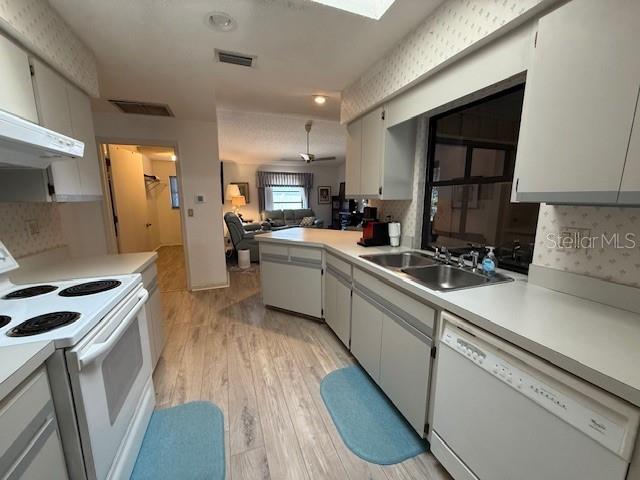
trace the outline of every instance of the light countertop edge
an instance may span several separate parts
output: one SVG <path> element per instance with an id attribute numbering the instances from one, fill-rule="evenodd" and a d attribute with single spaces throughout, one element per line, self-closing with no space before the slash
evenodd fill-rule
<path id="1" fill-rule="evenodd" d="M 0 349 L 0 401 L 8 395 L 30 375 L 42 365 L 55 351 L 54 344 L 52 341 L 38 341 L 34 342 L 16 345 L 4 346 Z"/>
<path id="2" fill-rule="evenodd" d="M 640 315 L 595 302 L 527 283 L 525 276 L 506 272 L 517 281 L 508 283 L 451 292 L 438 292 L 430 290 L 406 277 L 362 259 L 358 255 L 386 252 L 411 250 L 403 247 L 360 247 L 354 244 L 359 233 L 334 231 L 334 235 L 293 231 L 306 229 L 291 229 L 257 236 L 258 240 L 272 243 L 297 244 L 321 248 L 378 277 L 416 298 L 446 310 L 495 335 L 635 405 L 640 407 L 640 371 L 636 368 L 640 361 Z M 514 307 L 525 309 L 530 319 L 532 307 L 540 310 L 539 322 L 522 325 L 515 319 L 512 323 L 508 320 Z M 627 338 L 628 349 L 615 344 L 615 338 L 598 336 L 594 330 L 611 332 L 621 338 L 630 333 L 632 338 Z M 573 338 L 598 349 L 579 349 Z M 331 236 L 349 233 L 348 238 L 333 242 Z M 580 316 L 586 317 L 585 325 L 577 326 Z M 511 305 L 497 304 L 498 299 L 507 301 Z M 557 318 L 553 318 L 553 309 L 558 310 Z M 557 321 L 558 331 L 552 324 Z M 565 314 L 570 318 L 559 318 Z M 548 328 L 539 328 L 539 324 Z"/>
<path id="3" fill-rule="evenodd" d="M 102 277 L 110 275 L 120 275 L 138 273 L 142 272 L 158 259 L 157 251 L 149 252 L 132 253 L 73 258 L 61 258 L 53 262 L 44 264 L 37 262 L 24 262 L 19 259 L 20 268 L 10 274 L 11 281 L 16 284 L 22 284 L 93 277 Z"/>

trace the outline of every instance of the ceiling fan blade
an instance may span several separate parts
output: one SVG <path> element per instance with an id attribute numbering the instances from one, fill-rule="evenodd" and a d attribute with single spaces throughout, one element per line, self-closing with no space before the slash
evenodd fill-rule
<path id="1" fill-rule="evenodd" d="M 334 160 L 338 157 L 333 156 L 330 156 L 326 157 L 318 157 L 313 160 L 315 161 L 323 161 Z"/>

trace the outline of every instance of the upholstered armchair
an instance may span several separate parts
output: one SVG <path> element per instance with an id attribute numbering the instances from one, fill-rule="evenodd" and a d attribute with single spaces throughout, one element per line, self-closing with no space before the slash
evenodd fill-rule
<path id="1" fill-rule="evenodd" d="M 255 229 L 255 224 L 252 225 L 252 231 L 247 231 L 239 217 L 234 212 L 227 212 L 224 216 L 224 220 L 228 229 L 230 238 L 236 252 L 239 250 L 248 249 L 250 252 L 250 257 L 252 262 L 259 262 L 259 250 L 258 243 L 255 239 L 255 234 L 266 233 Z"/>

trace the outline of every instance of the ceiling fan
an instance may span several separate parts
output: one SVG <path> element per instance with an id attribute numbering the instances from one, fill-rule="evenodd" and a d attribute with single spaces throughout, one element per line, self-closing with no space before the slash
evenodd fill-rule
<path id="1" fill-rule="evenodd" d="M 305 127 L 307 138 L 307 146 L 306 153 L 299 153 L 300 159 L 307 163 L 319 161 L 334 160 L 337 158 L 335 156 L 317 157 L 309 151 L 309 137 L 313 123 L 310 119 L 305 125 Z"/>

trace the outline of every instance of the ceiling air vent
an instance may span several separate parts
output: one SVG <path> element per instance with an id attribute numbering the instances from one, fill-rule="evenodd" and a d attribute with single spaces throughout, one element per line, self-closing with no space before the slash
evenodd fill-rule
<path id="1" fill-rule="evenodd" d="M 109 102 L 114 105 L 124 113 L 168 117 L 175 117 L 168 105 L 142 102 L 119 100 L 110 99 Z"/>
<path id="2" fill-rule="evenodd" d="M 255 56 L 246 55 L 238 53 L 219 50 L 217 48 L 215 51 L 216 57 L 219 62 L 232 64 L 247 67 L 253 67 Z"/>

